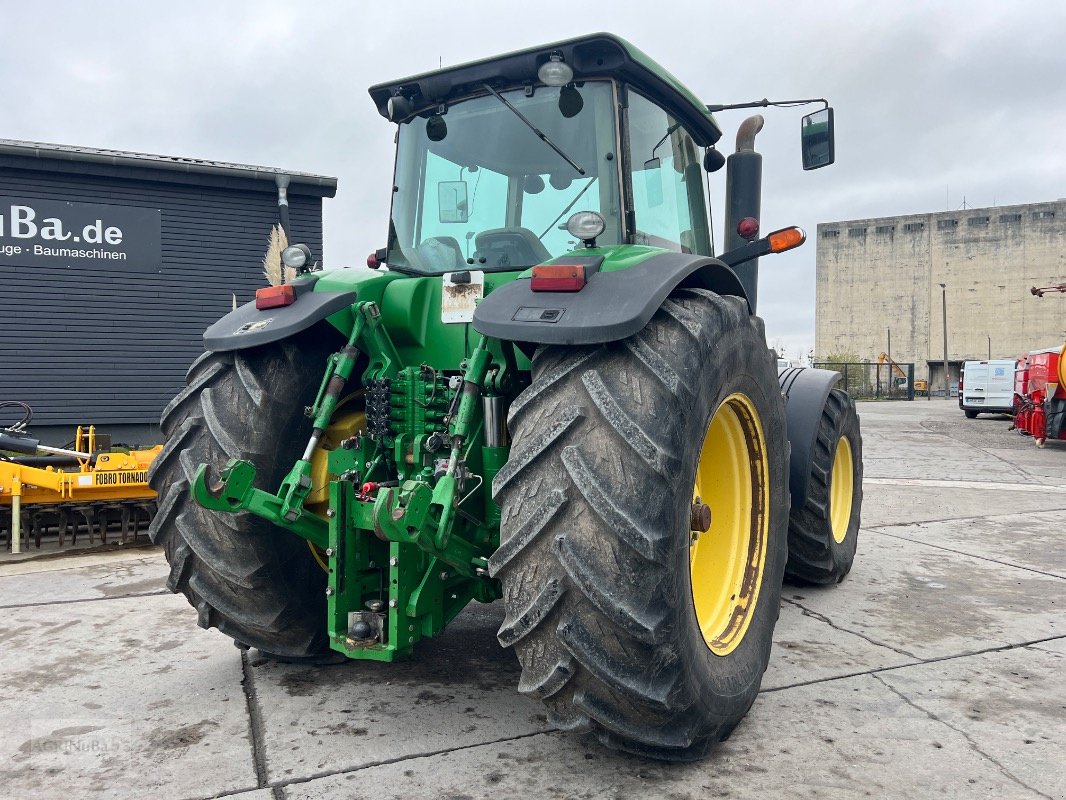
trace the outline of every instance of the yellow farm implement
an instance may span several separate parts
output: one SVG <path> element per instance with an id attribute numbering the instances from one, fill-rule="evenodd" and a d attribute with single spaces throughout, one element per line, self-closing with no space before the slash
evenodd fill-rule
<path id="1" fill-rule="evenodd" d="M 0 535 L 9 540 L 12 553 L 20 553 L 23 537 L 32 538 L 39 549 L 43 532 L 55 529 L 58 534 L 58 544 L 63 547 L 68 531 L 74 543 L 79 532 L 85 529 L 92 544 L 97 533 L 106 544 L 109 528 L 118 525 L 122 543 L 147 527 L 155 510 L 155 492 L 147 486 L 148 469 L 162 447 L 126 452 L 97 452 L 95 427 L 78 427 L 73 450 L 43 446 L 27 436 L 7 432 L 0 449 L 12 448 L 24 454 L 31 448 L 35 455 L 0 458 Z M 37 451 L 49 454 L 38 457 Z"/>

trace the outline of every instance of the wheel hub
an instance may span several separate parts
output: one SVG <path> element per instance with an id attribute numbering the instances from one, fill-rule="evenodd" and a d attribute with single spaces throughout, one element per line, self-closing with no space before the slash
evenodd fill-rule
<path id="1" fill-rule="evenodd" d="M 713 415 L 704 440 L 694 482 L 690 529 L 703 534 L 692 538 L 690 549 L 690 571 L 694 610 L 707 646 L 717 656 L 727 656 L 740 644 L 752 619 L 762 581 L 768 539 L 769 467 L 761 421 L 752 400 L 744 394 L 736 393 L 726 398 Z"/>
<path id="2" fill-rule="evenodd" d="M 838 544 L 844 542 L 850 523 L 854 492 L 854 470 L 851 446 L 846 436 L 842 436 L 838 441 L 835 452 L 830 483 L 830 520 L 833 538 Z"/>

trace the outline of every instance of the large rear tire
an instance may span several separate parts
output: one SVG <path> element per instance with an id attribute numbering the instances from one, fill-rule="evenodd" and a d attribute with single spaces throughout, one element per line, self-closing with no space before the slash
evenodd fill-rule
<path id="1" fill-rule="evenodd" d="M 513 404 L 509 419 L 513 439 L 511 458 L 493 483 L 502 510 L 501 545 L 490 561 L 490 571 L 502 581 L 506 615 L 498 640 L 516 649 L 522 668 L 519 690 L 544 699 L 551 722 L 565 729 L 591 729 L 606 746 L 665 760 L 699 759 L 732 731 L 754 702 L 769 656 L 773 629 L 778 616 L 787 537 L 787 445 L 782 398 L 760 320 L 749 315 L 745 301 L 700 290 L 680 290 L 670 297 L 644 330 L 626 340 L 597 347 L 545 347 L 533 356 L 533 383 Z M 701 492 L 711 508 L 710 529 L 693 542 L 693 496 Z"/>
<path id="2" fill-rule="evenodd" d="M 844 390 L 832 389 L 823 407 L 812 452 L 805 505 L 790 512 L 788 540 L 788 561 L 785 572 L 786 579 L 796 583 L 827 585 L 842 582 L 852 568 L 856 553 L 862 498 L 862 441 L 859 421 L 854 402 Z"/>
<path id="3" fill-rule="evenodd" d="M 187 386 L 164 410 L 160 424 L 167 443 L 150 470 L 149 483 L 158 493 L 159 510 L 150 528 L 151 540 L 162 545 L 171 569 L 167 584 L 171 591 L 183 593 L 196 610 L 200 627 L 217 629 L 237 642 L 283 658 L 317 657 L 327 651 L 325 576 L 302 539 L 248 513 L 229 514 L 205 510 L 194 501 L 188 491 L 198 465 L 207 463 L 217 469 L 235 457 L 255 463 L 258 487 L 274 491 L 298 457 L 311 430 L 302 410 L 313 401 L 330 351 L 320 329 L 285 341 L 243 351 L 204 354 L 188 369 Z"/>

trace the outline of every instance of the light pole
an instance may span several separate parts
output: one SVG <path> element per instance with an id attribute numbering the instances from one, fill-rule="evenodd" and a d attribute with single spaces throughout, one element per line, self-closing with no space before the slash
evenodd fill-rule
<path id="1" fill-rule="evenodd" d="M 943 360 L 944 372 L 945 399 L 950 399 L 950 382 L 948 362 L 948 334 L 946 310 L 946 284 L 940 283 L 939 285 L 942 290 L 942 307 L 943 329 L 944 351 Z"/>
<path id="2" fill-rule="evenodd" d="M 985 335 L 988 340 L 988 360 L 991 361 L 991 352 L 992 354 L 991 347 L 991 342 L 990 335 Z"/>

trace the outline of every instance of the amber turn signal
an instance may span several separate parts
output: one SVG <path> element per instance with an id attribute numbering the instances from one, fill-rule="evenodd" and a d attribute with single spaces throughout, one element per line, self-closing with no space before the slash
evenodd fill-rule
<path id="1" fill-rule="evenodd" d="M 799 246 L 805 242 L 806 236 L 805 232 L 799 227 L 790 227 L 770 233 L 767 237 L 770 247 L 770 251 L 774 253 L 783 252 Z"/>

